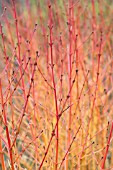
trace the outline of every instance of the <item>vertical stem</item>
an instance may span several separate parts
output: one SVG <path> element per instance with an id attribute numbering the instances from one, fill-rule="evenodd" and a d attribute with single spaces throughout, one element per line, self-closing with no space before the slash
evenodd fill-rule
<path id="1" fill-rule="evenodd" d="M 110 132 L 107 144 L 106 149 L 103 160 L 102 164 L 101 169 L 104 169 L 106 159 L 108 152 L 110 144 L 110 142 L 113 130 L 113 120 L 112 123 Z"/>
<path id="2" fill-rule="evenodd" d="M 4 158 L 2 148 L 2 140 L 0 138 L 0 159 L 1 165 L 3 170 L 5 170 Z"/>
<path id="3" fill-rule="evenodd" d="M 92 0 L 92 29 L 93 33 L 92 37 L 93 35 L 92 46 L 92 74 L 94 75 L 95 64 L 94 63 L 95 50 L 96 38 L 96 31 L 95 33 L 96 29 L 95 31 L 96 27 L 96 21 L 95 8 L 95 2 L 96 1 Z"/>
<path id="4" fill-rule="evenodd" d="M 69 101 L 69 105 L 71 106 L 72 101 L 72 100 L 71 93 L 72 95 L 70 88 L 71 90 L 72 80 L 72 27 L 71 23 L 72 25 L 71 20 L 72 12 L 71 1 L 69 1 L 69 22 L 68 20 L 69 24 L 69 89 L 70 91 L 69 98 L 70 96 Z M 71 126 L 72 112 L 72 107 L 71 107 L 69 109 L 69 114 L 68 129 L 68 134 L 67 145 L 67 149 L 69 147 L 71 135 Z M 68 169 L 68 155 L 67 153 L 66 160 L 66 169 Z"/>
<path id="5" fill-rule="evenodd" d="M 76 35 L 76 42 L 75 42 L 76 44 L 75 44 L 75 52 L 76 52 L 76 74 L 77 74 L 77 77 L 76 77 L 76 90 L 77 90 L 77 100 L 79 96 L 79 86 L 78 86 L 78 61 L 80 60 L 78 58 L 77 40 L 78 40 L 77 38 L 78 38 L 78 35 Z M 79 107 L 79 103 L 78 103 L 78 107 Z M 80 102 L 78 101 L 78 102 Z"/>
<path id="6" fill-rule="evenodd" d="M 56 88 L 55 79 L 54 70 L 53 55 L 53 49 L 52 34 L 52 28 L 53 30 L 52 21 L 52 16 L 51 5 L 49 5 L 49 9 L 50 15 L 49 14 L 50 20 L 49 26 L 50 34 L 50 52 L 51 64 L 52 78 L 53 85 L 54 91 L 55 106 L 56 108 L 56 153 L 55 166 L 55 170 L 57 170 L 58 162 L 58 149 L 59 145 L 58 147 L 59 137 L 59 130 L 58 123 L 59 119 L 58 112 L 58 108 L 57 97 Z"/>

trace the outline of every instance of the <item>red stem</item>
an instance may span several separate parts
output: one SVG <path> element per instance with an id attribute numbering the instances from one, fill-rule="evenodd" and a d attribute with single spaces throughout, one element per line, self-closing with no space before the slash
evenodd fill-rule
<path id="1" fill-rule="evenodd" d="M 72 21 L 71 23 L 72 15 L 72 6 L 71 8 L 72 5 L 70 0 L 69 3 L 69 90 L 71 88 L 72 80 Z M 71 123 L 72 119 L 71 121 L 72 117 L 72 107 L 71 107 L 69 109 L 69 114 L 68 129 L 68 134 L 67 145 L 67 149 L 69 147 L 71 135 Z M 70 90 L 69 106 L 70 105 L 71 106 L 72 100 L 72 95 Z M 68 169 L 68 156 L 67 154 L 66 163 L 66 169 Z"/>
<path id="2" fill-rule="evenodd" d="M 50 51 L 51 65 L 52 77 L 54 92 L 54 96 L 56 111 L 56 156 L 55 165 L 55 169 L 57 170 L 58 162 L 58 148 L 59 146 L 58 147 L 59 139 L 59 130 L 58 123 L 59 119 L 58 112 L 58 106 L 57 97 L 56 86 L 55 81 L 54 70 L 53 55 L 53 48 L 52 35 L 52 31 L 53 27 L 52 22 L 52 14 L 51 5 L 49 5 L 49 13 L 50 21 L 49 25 L 50 37 Z"/>
<path id="3" fill-rule="evenodd" d="M 104 169 L 106 159 L 108 152 L 110 144 L 111 136 L 112 138 L 113 126 L 113 120 L 112 122 L 111 128 L 110 132 L 107 144 L 106 149 L 103 160 L 102 164 L 101 169 Z"/>

